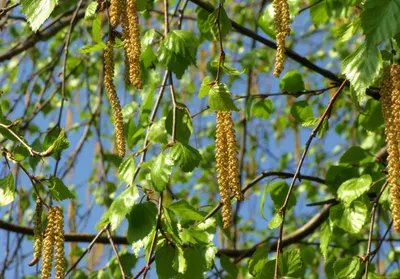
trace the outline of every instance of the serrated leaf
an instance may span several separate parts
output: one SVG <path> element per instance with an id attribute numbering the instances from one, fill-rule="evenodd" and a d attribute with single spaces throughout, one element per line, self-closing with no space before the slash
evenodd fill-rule
<path id="1" fill-rule="evenodd" d="M 180 200 L 171 204 L 168 208 L 172 211 L 182 219 L 189 220 L 199 221 L 203 220 L 204 216 L 197 210 L 193 207 L 185 200 Z"/>
<path id="2" fill-rule="evenodd" d="M 99 44 L 103 43 L 102 39 L 101 26 L 101 21 L 99 17 L 97 16 L 96 16 L 92 23 L 92 37 L 95 42 Z"/>
<path id="3" fill-rule="evenodd" d="M 283 181 L 278 181 L 280 182 L 275 182 L 270 185 L 269 189 L 270 195 L 274 205 L 274 207 L 276 210 L 280 209 L 284 202 L 287 194 L 289 190 L 289 187 L 287 183 Z M 295 205 L 297 201 L 295 196 L 293 195 L 292 194 L 287 205 L 287 210 L 291 209 Z"/>
<path id="4" fill-rule="evenodd" d="M 366 36 L 367 41 L 374 45 L 379 43 L 386 39 L 392 38 L 400 29 L 400 17 L 398 16 L 400 12 L 400 0 L 371 0 L 366 2 L 364 11 L 361 15 L 361 24 L 363 29 Z"/>
<path id="5" fill-rule="evenodd" d="M 298 70 L 291 70 L 284 75 L 280 81 L 279 85 L 281 90 L 285 92 L 295 93 L 304 91 L 305 87 L 304 82 L 302 76 Z"/>
<path id="6" fill-rule="evenodd" d="M 150 202 L 144 202 L 139 204 L 134 205 L 131 211 L 127 216 L 128 221 L 128 225 L 127 238 L 129 243 L 134 243 L 142 240 L 148 236 L 153 230 L 156 224 L 157 213 L 157 209 L 154 203 Z"/>
<path id="7" fill-rule="evenodd" d="M 72 199 L 75 197 L 74 196 L 65 184 L 64 184 L 62 180 L 56 177 L 51 175 L 49 181 L 49 185 L 48 185 L 51 196 L 57 201 L 61 201 L 67 199 Z"/>
<path id="8" fill-rule="evenodd" d="M 320 128 L 318 132 L 318 138 L 322 138 L 329 130 L 329 123 L 328 118 L 325 118 L 322 123 Z"/>
<path id="9" fill-rule="evenodd" d="M 259 101 L 253 105 L 251 111 L 251 115 L 255 116 L 256 117 L 264 119 L 268 119 L 272 113 L 274 108 L 274 104 L 273 104 L 272 100 L 268 99 L 269 100 L 263 100 Z"/>
<path id="10" fill-rule="evenodd" d="M 223 6 L 220 6 L 220 7 L 214 10 L 208 17 L 208 19 L 209 29 L 215 41 L 219 41 L 220 36 L 222 40 L 226 35 L 228 35 L 232 27 L 231 24 L 229 17 L 227 15 L 225 10 Z M 219 21 L 220 30 L 218 27 L 218 19 Z M 219 29 L 220 31 L 222 33 L 219 33 Z"/>
<path id="11" fill-rule="evenodd" d="M 311 117 L 307 118 L 304 122 L 303 121 L 301 125 L 304 127 L 312 127 L 317 125 L 320 119 L 318 118 Z"/>
<path id="12" fill-rule="evenodd" d="M 112 203 L 107 213 L 111 226 L 111 230 L 115 230 L 119 225 L 120 223 L 131 210 L 139 198 L 138 190 L 136 186 L 130 186 L 122 192 L 118 196 Z"/>
<path id="13" fill-rule="evenodd" d="M 176 112 L 176 134 L 175 136 L 177 141 L 184 143 L 188 143 L 193 130 L 193 126 L 192 122 L 191 117 L 188 112 L 187 109 L 178 109 Z M 167 117 L 165 121 L 165 126 L 167 131 L 169 135 L 172 135 L 173 121 L 173 112 L 172 108 L 169 112 Z M 178 103 L 177 105 L 182 108 L 186 108 L 187 107 L 182 104 Z"/>
<path id="14" fill-rule="evenodd" d="M 133 185 L 134 178 L 134 174 L 136 170 L 136 166 L 135 157 L 133 156 L 128 156 L 120 165 L 118 169 L 118 175 L 121 180 L 125 182 L 129 185 Z"/>
<path id="15" fill-rule="evenodd" d="M 211 86 L 209 85 L 211 81 L 209 76 L 207 76 L 203 79 L 198 95 L 199 98 L 203 98 L 203 97 L 207 96 L 211 88 Z"/>
<path id="16" fill-rule="evenodd" d="M 350 233 L 355 234 L 359 233 L 366 220 L 368 212 L 368 208 L 363 202 L 359 201 L 354 201 L 349 207 L 345 207 L 341 204 L 331 207 L 330 212 L 330 219 L 332 222 L 334 224 L 346 231 Z"/>
<path id="17" fill-rule="evenodd" d="M 361 266 L 361 259 L 357 257 L 344 257 L 346 258 L 341 258 L 337 259 L 333 266 L 335 274 L 336 275 L 338 279 L 355 279 L 359 270 Z"/>
<path id="18" fill-rule="evenodd" d="M 264 245 L 256 248 L 256 250 L 249 261 L 248 265 L 249 273 L 254 276 L 256 276 L 261 273 L 263 268 L 268 261 L 268 257 L 269 249 L 267 246 Z"/>
<path id="19" fill-rule="evenodd" d="M 67 139 L 64 129 L 61 129 L 59 134 L 55 141 L 47 148 L 46 153 L 53 154 L 55 154 L 64 150 L 68 148 L 70 143 L 69 142 Z"/>
<path id="20" fill-rule="evenodd" d="M 164 117 L 163 117 L 152 125 L 149 130 L 148 136 L 148 140 L 151 142 L 156 143 L 161 143 L 165 144 L 168 143 L 168 134 L 165 125 L 166 118 Z"/>
<path id="21" fill-rule="evenodd" d="M 210 108 L 216 111 L 239 111 L 239 110 L 234 103 L 233 99 L 230 92 L 228 88 L 224 83 L 220 83 L 220 84 L 212 86 L 209 92 L 209 104 Z"/>
<path id="22" fill-rule="evenodd" d="M 206 244 L 210 243 L 209 237 L 207 233 L 202 231 L 199 231 L 194 229 L 188 228 L 184 228 L 186 229 L 183 229 L 180 235 L 183 241 L 189 243 L 196 245 L 197 244 Z"/>
<path id="23" fill-rule="evenodd" d="M 291 277 L 296 278 L 300 277 L 301 270 L 303 265 L 299 249 L 294 249 L 290 250 L 287 250 L 283 253 L 279 259 L 279 268 L 285 278 Z"/>
<path id="24" fill-rule="evenodd" d="M 168 154 L 175 162 L 184 172 L 192 172 L 195 168 L 199 166 L 202 157 L 198 150 L 194 148 L 189 145 L 181 143 L 176 143 L 170 150 Z"/>
<path id="25" fill-rule="evenodd" d="M 224 65 L 221 65 L 221 69 L 226 73 L 229 75 L 234 76 L 242 75 L 246 71 L 245 69 L 241 71 L 240 71 L 233 67 L 227 66 L 226 64 L 222 64 Z"/>
<path id="26" fill-rule="evenodd" d="M 368 152 L 362 148 L 358 146 L 352 146 L 340 157 L 339 162 L 343 164 L 360 164 L 363 160 L 368 159 L 372 161 L 374 160 L 373 156 Z"/>
<path id="27" fill-rule="evenodd" d="M 362 127 L 369 131 L 375 131 L 384 124 L 382 109 L 381 103 L 377 100 L 369 99 L 366 104 L 364 109 L 362 113 L 359 117 L 359 122 Z"/>
<path id="28" fill-rule="evenodd" d="M 280 226 L 283 220 L 280 214 L 278 213 L 276 213 L 271 220 L 268 225 L 269 230 L 270 229 L 274 229 Z"/>
<path id="29" fill-rule="evenodd" d="M 321 252 L 325 260 L 326 262 L 328 258 L 328 250 L 330 242 L 332 236 L 332 232 L 331 230 L 328 222 L 323 222 L 325 223 L 321 226 L 320 239 L 320 246 Z"/>
<path id="30" fill-rule="evenodd" d="M 302 101 L 298 101 L 293 104 L 291 108 L 291 115 L 300 123 L 306 122 L 307 121 L 311 118 L 313 118 L 313 111 L 311 107 L 308 103 L 308 102 L 304 100 Z"/>
<path id="31" fill-rule="evenodd" d="M 217 247 L 211 243 L 209 245 L 201 247 L 200 250 L 201 253 L 203 258 L 205 259 L 206 265 L 206 269 L 208 270 L 212 268 L 215 257 L 218 251 Z"/>
<path id="32" fill-rule="evenodd" d="M 196 57 L 198 45 L 198 41 L 196 37 L 191 33 L 186 31 L 180 30 L 174 30 L 168 34 L 164 41 L 161 43 L 159 48 L 157 52 L 157 56 L 160 63 L 165 66 L 169 70 L 175 73 L 177 78 L 181 79 L 185 71 L 191 64 L 196 65 Z"/>
<path id="33" fill-rule="evenodd" d="M 11 171 L 5 178 L 0 179 L 0 206 L 4 206 L 10 204 L 15 198 L 15 194 L 14 177 Z"/>
<path id="34" fill-rule="evenodd" d="M 50 15 L 54 9 L 58 2 L 57 0 L 21 0 L 22 7 L 22 11 L 25 15 L 33 32 L 36 32 L 47 19 Z"/>
<path id="35" fill-rule="evenodd" d="M 79 53 L 83 53 L 81 54 L 88 53 L 89 53 L 101 50 L 105 48 L 106 44 L 102 42 L 95 45 L 88 45 L 81 47 L 83 48 L 77 49 L 78 54 Z"/>
<path id="36" fill-rule="evenodd" d="M 363 175 L 358 178 L 353 178 L 342 183 L 338 190 L 337 189 L 338 198 L 346 204 L 344 205 L 348 205 L 350 204 L 359 197 L 363 194 L 368 191 L 371 185 L 372 181 L 372 179 L 370 175 Z"/>
<path id="37" fill-rule="evenodd" d="M 187 264 L 183 249 L 179 247 L 176 247 L 175 251 L 175 255 L 173 265 L 173 267 L 177 272 L 182 274 L 186 272 L 187 268 Z"/>
<path id="38" fill-rule="evenodd" d="M 174 163 L 173 159 L 165 154 L 164 152 L 161 152 L 157 157 L 153 163 L 153 164 L 151 168 L 151 177 L 152 185 L 156 191 L 161 192 L 165 189 L 170 177 Z"/>
<path id="39" fill-rule="evenodd" d="M 325 23 L 329 20 L 329 17 L 327 9 L 326 1 L 313 0 L 311 1 L 310 2 L 310 13 L 312 21 L 315 26 L 318 26 Z"/>
<path id="40" fill-rule="evenodd" d="M 85 14 L 84 19 L 87 20 L 92 20 L 96 18 L 97 17 L 96 10 L 97 12 L 98 3 L 96 0 L 95 2 L 91 2 L 87 7 L 85 11 Z"/>
<path id="41" fill-rule="evenodd" d="M 365 93 L 366 89 L 370 86 L 378 74 L 382 66 L 382 60 L 381 55 L 377 47 L 373 44 L 363 43 L 358 49 L 343 60 L 341 70 L 342 72 L 350 82 L 356 93 L 359 103 L 363 102 L 365 97 Z"/>
<path id="42" fill-rule="evenodd" d="M 173 278 L 176 273 L 176 271 L 172 268 L 175 254 L 175 250 L 172 246 L 168 244 L 164 244 L 163 246 L 156 251 L 155 256 L 156 270 L 158 278 L 163 279 Z"/>

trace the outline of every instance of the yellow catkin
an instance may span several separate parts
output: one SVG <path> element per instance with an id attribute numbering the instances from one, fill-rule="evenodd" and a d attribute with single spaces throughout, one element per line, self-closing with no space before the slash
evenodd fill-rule
<path id="1" fill-rule="evenodd" d="M 45 235 L 43 243 L 43 258 L 41 272 L 41 278 L 43 279 L 47 279 L 51 277 L 51 273 L 53 261 L 54 249 L 54 244 L 55 240 L 54 236 L 56 224 L 56 220 L 55 215 L 56 211 L 54 207 L 50 207 L 47 218 L 47 224 L 45 232 Z"/>
<path id="2" fill-rule="evenodd" d="M 113 52 L 114 40 L 110 37 L 104 50 L 104 65 L 105 69 L 104 80 L 104 84 L 107 90 L 109 99 L 113 112 L 115 129 L 117 150 L 120 157 L 125 157 L 125 143 L 123 122 L 121 106 L 117 95 L 115 86 L 113 82 L 114 72 L 114 65 Z"/>
<path id="3" fill-rule="evenodd" d="M 54 239 L 55 249 L 55 279 L 62 279 L 64 278 L 65 270 L 65 264 L 64 241 L 64 219 L 62 209 L 56 206 L 55 211 Z"/>
<path id="4" fill-rule="evenodd" d="M 138 88 L 142 88 L 142 83 L 140 79 L 140 58 L 141 52 L 140 31 L 139 20 L 136 3 L 136 0 L 123 0 L 122 5 L 123 9 L 122 14 L 122 27 L 124 39 L 124 44 L 125 54 L 127 58 L 128 65 L 126 65 L 126 70 L 129 71 L 129 82 L 136 86 Z"/>
<path id="5" fill-rule="evenodd" d="M 109 13 L 111 26 L 114 28 L 119 24 L 121 7 L 120 6 L 120 0 L 110 0 L 110 2 Z"/>
<path id="6" fill-rule="evenodd" d="M 388 148 L 388 178 L 390 185 L 391 207 L 394 229 L 398 232 L 400 232 L 400 163 L 399 159 L 400 157 L 400 109 L 400 65 L 391 65 L 385 69 L 385 70 L 380 93 L 381 97 L 382 109 L 385 122 L 385 128 L 386 140 Z"/>
<path id="7" fill-rule="evenodd" d="M 229 166 L 228 170 L 229 174 L 229 185 L 230 189 L 237 199 L 241 201 L 245 199 L 242 192 L 241 193 L 239 177 L 238 164 L 237 153 L 238 155 L 237 146 L 237 142 L 235 133 L 234 124 L 232 117 L 232 112 L 224 112 L 224 125 L 227 141 L 227 148 Z"/>
<path id="8" fill-rule="evenodd" d="M 32 266 L 39 262 L 40 259 L 42 255 L 43 235 L 42 236 L 41 223 L 42 219 L 41 218 L 43 206 L 39 196 L 37 196 L 36 203 L 35 213 L 34 224 L 34 252 L 32 261 L 29 264 L 29 266 Z"/>
<path id="9" fill-rule="evenodd" d="M 223 206 L 222 207 L 223 227 L 227 228 L 231 225 L 232 221 L 232 209 L 230 196 L 229 185 L 229 172 L 228 151 L 228 147 L 226 134 L 224 124 L 225 126 L 225 116 L 226 112 L 220 111 L 216 111 L 216 158 L 217 176 L 219 188 L 220 195 Z"/>
<path id="10" fill-rule="evenodd" d="M 274 75 L 275 77 L 279 77 L 284 68 L 285 50 L 285 39 L 290 33 L 290 18 L 288 0 L 273 0 L 274 14 L 274 19 L 276 34 L 277 50 L 275 62 Z"/>

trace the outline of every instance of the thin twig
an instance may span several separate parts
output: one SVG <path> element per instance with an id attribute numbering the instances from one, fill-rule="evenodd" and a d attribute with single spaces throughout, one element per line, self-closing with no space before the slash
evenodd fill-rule
<path id="1" fill-rule="evenodd" d="M 113 241 L 112 236 L 108 225 L 106 228 L 107 236 L 110 242 L 110 244 L 112 248 L 116 258 L 118 264 L 120 269 L 122 278 L 126 278 L 126 276 L 122 265 L 120 259 L 118 252 Z"/>

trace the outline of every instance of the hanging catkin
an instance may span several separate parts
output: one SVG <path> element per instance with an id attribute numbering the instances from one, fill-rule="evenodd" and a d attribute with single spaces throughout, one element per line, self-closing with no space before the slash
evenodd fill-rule
<path id="1" fill-rule="evenodd" d="M 115 86 L 113 82 L 114 72 L 114 64 L 113 53 L 114 41 L 112 37 L 110 36 L 108 41 L 104 50 L 104 67 L 105 71 L 104 78 L 104 84 L 107 90 L 109 99 L 113 112 L 115 129 L 117 150 L 120 157 L 125 157 L 125 143 L 123 122 L 121 106 L 117 95 Z"/>
<path id="2" fill-rule="evenodd" d="M 56 216 L 56 211 L 54 207 L 50 207 L 48 213 L 47 220 L 47 224 L 45 232 L 45 235 L 43 243 L 43 258 L 41 272 L 41 278 L 43 279 L 47 279 L 51 277 L 51 273 L 53 261 L 54 249 L 54 243 L 55 239 L 54 236 L 56 225 L 56 221 L 55 214 Z"/>
<path id="3" fill-rule="evenodd" d="M 55 211 L 54 237 L 55 251 L 55 279 L 62 279 L 64 278 L 65 270 L 65 265 L 64 242 L 64 219 L 62 209 L 56 206 Z"/>
<path id="4" fill-rule="evenodd" d="M 276 34 L 277 50 L 275 62 L 274 75 L 275 77 L 279 77 L 284 68 L 285 39 L 290 33 L 290 18 L 288 0 L 273 0 L 274 14 L 274 19 Z"/>
<path id="5" fill-rule="evenodd" d="M 120 0 L 110 0 L 110 4 L 109 13 L 111 26 L 114 28 L 118 25 L 120 18 L 121 11 Z"/>
<path id="6" fill-rule="evenodd" d="M 126 58 L 125 63 L 127 74 L 125 75 L 129 76 L 129 82 L 136 86 L 138 88 L 142 88 L 142 83 L 140 79 L 140 58 L 141 52 L 140 31 L 139 20 L 136 3 L 136 0 L 122 0 L 121 4 L 122 10 L 122 28 L 124 40 L 124 46 Z"/>
<path id="7" fill-rule="evenodd" d="M 36 203 L 35 213 L 34 224 L 34 249 L 33 258 L 31 262 L 30 261 L 29 266 L 32 266 L 39 262 L 40 259 L 42 254 L 43 237 L 41 227 L 41 223 L 42 219 L 41 218 L 43 206 L 39 196 L 37 196 Z"/>
<path id="8" fill-rule="evenodd" d="M 390 185 L 391 208 L 394 228 L 397 232 L 400 232 L 400 160 L 399 162 L 400 154 L 400 88 L 400 65 L 391 65 L 385 69 L 384 75 L 380 92 L 383 114 L 385 122 L 385 128 L 386 140 L 388 148 L 388 178 Z"/>

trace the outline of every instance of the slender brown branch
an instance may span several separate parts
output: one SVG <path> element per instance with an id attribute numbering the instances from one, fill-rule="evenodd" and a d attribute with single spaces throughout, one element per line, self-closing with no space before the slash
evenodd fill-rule
<path id="1" fill-rule="evenodd" d="M 120 259 L 118 252 L 113 241 L 111 233 L 109 228 L 107 225 L 106 229 L 107 235 L 107 239 L 108 237 L 111 246 L 115 255 L 116 259 L 120 269 L 122 278 L 126 278 L 126 276 L 122 265 Z"/>

